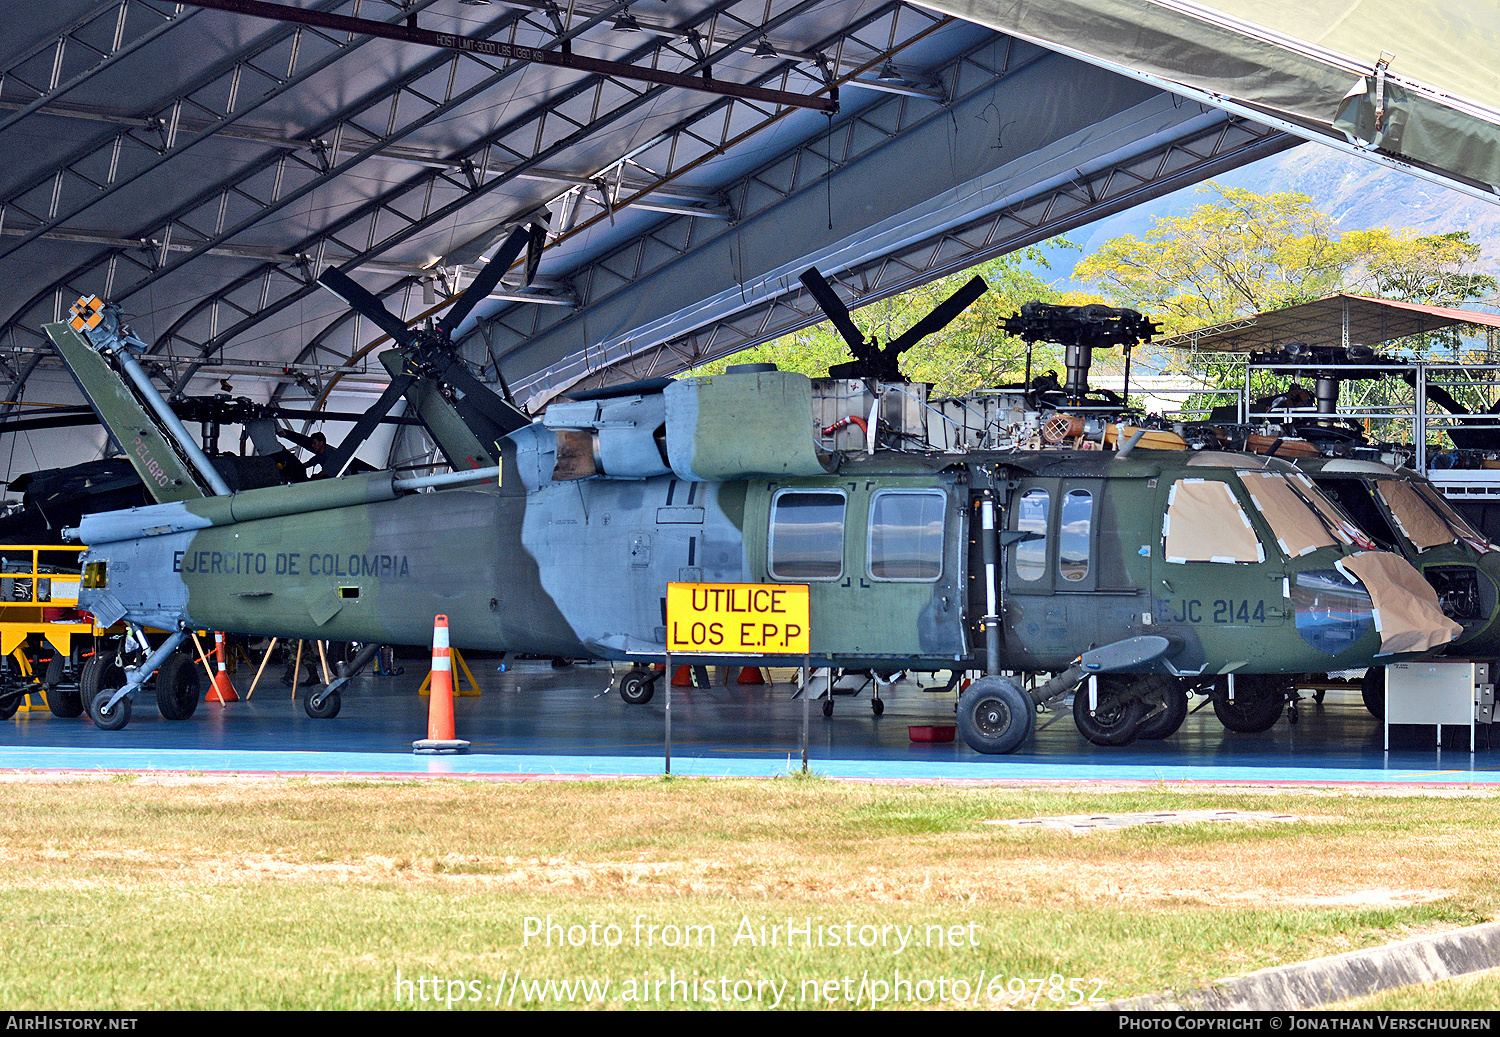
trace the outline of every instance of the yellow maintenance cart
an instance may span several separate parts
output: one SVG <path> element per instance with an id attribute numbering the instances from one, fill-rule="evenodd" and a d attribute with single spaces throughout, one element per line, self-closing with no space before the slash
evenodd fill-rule
<path id="1" fill-rule="evenodd" d="M 84 664 L 92 655 L 97 631 L 91 617 L 77 609 L 80 578 L 79 556 L 86 548 L 54 545 L 0 545 L 0 653 L 3 657 L 3 671 L 0 675 L 0 719 L 8 719 L 24 706 L 29 709 L 49 708 L 58 717 L 73 718 L 84 712 L 78 682 Z"/>

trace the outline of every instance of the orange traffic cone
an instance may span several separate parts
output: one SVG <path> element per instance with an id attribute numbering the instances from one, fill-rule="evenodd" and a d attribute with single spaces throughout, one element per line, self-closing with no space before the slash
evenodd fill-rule
<path id="1" fill-rule="evenodd" d="M 436 615 L 435 620 L 431 669 L 431 686 L 429 698 L 429 716 L 427 738 L 412 742 L 414 754 L 446 754 L 467 752 L 470 742 L 456 739 L 453 706 L 452 654 L 450 649 L 448 619 L 447 615 Z"/>
<path id="2" fill-rule="evenodd" d="M 741 685 L 762 685 L 766 683 L 761 674 L 760 668 L 747 666 L 741 668 L 737 681 Z"/>
<path id="3" fill-rule="evenodd" d="M 217 701 L 221 703 L 235 702 L 239 699 L 227 671 L 225 637 L 224 632 L 215 632 L 215 654 L 217 662 L 217 669 L 210 687 L 205 696 L 205 701 Z"/>

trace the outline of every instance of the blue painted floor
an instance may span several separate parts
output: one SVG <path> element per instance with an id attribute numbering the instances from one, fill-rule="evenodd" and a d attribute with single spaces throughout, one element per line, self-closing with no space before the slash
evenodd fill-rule
<path id="1" fill-rule="evenodd" d="M 263 681 L 252 700 L 226 705 L 203 703 L 190 721 L 168 722 L 159 717 L 150 693 L 138 699 L 130 725 L 118 732 L 98 731 L 86 719 L 61 720 L 44 711 L 23 712 L 0 726 L 0 768 L 33 771 L 298 773 L 344 775 L 653 775 L 663 773 L 664 693 L 643 706 L 628 706 L 610 691 L 608 667 L 595 665 L 554 672 L 547 663 L 521 662 L 505 673 L 475 666 L 484 694 L 455 700 L 457 735 L 473 743 L 467 756 L 416 757 L 409 743 L 426 735 L 426 700 L 417 696 L 420 663 L 398 677 L 356 678 L 336 719 L 311 720 L 279 680 Z M 913 743 L 907 733 L 910 724 L 952 723 L 953 698 L 903 682 L 887 693 L 885 715 L 873 717 L 868 694 L 837 698 L 834 716 L 825 718 L 815 700 L 809 716 L 809 758 L 815 772 L 832 777 L 915 780 L 1365 783 L 1415 785 L 1500 785 L 1500 748 L 1467 752 L 1467 736 L 1437 751 L 1432 728 L 1410 728 L 1388 754 L 1381 750 L 1381 727 L 1351 691 L 1331 691 L 1322 705 L 1305 700 L 1295 726 L 1284 719 L 1268 733 L 1248 736 L 1225 731 L 1208 707 L 1196 712 L 1171 739 L 1116 748 L 1093 747 L 1077 733 L 1069 711 L 1043 716 L 1037 738 L 1013 756 L 980 756 L 961 743 Z M 672 774 L 765 776 L 800 769 L 802 704 L 787 685 L 672 690 Z M 242 697 L 250 675 L 236 679 Z"/>

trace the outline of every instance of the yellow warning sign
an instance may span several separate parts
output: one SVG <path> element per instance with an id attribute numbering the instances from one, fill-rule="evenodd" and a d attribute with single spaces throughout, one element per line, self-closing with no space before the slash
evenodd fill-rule
<path id="1" fill-rule="evenodd" d="M 809 597 L 807 585 L 767 584 L 719 584 L 669 583 L 667 601 L 668 651 L 681 653 L 774 655 L 779 654 L 806 655 L 809 651 Z"/>

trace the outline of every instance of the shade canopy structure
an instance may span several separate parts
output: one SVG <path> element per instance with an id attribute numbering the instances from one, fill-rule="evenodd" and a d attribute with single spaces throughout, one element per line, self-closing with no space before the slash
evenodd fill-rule
<path id="1" fill-rule="evenodd" d="M 1344 294 L 1339 295 L 1249 316 L 1156 340 L 1155 345 L 1215 352 L 1243 353 L 1275 349 L 1294 341 L 1313 346 L 1375 345 L 1456 325 L 1500 329 L 1500 316 L 1477 311 Z"/>
<path id="2" fill-rule="evenodd" d="M 517 225 L 546 223 L 545 248 L 529 283 L 520 262 L 454 332 L 469 370 L 534 411 L 561 392 L 674 373 L 822 320 L 797 274 L 817 264 L 850 307 L 875 301 L 1297 145 L 1310 125 L 1293 107 L 1238 99 L 1102 60 L 1081 43 L 1097 12 L 1062 42 L 991 16 L 893 0 L 497 0 L 286 0 L 294 14 L 271 17 L 249 0 L 200 5 L 153 0 L 11 0 L 0 16 L 0 409 L 82 403 L 40 329 L 85 294 L 119 302 L 150 351 L 144 361 L 166 391 L 235 393 L 262 402 L 356 413 L 386 388 L 382 331 L 315 283 L 328 266 L 343 271 L 404 322 L 439 319 Z M 11 473 L 98 456 L 104 434 L 37 428 L 0 439 Z M 361 455 L 376 465 L 420 457 L 421 433 L 396 424 Z M 1241 56 L 1275 62 L 1271 78 L 1302 75 L 1307 60 L 1274 48 Z M 361 32 L 336 18 L 384 22 L 390 31 Z M 431 36 L 478 41 L 459 48 L 431 45 Z M 1342 67 L 1323 88 L 1354 77 Z M 1451 171 L 1473 189 L 1473 169 Z"/>

